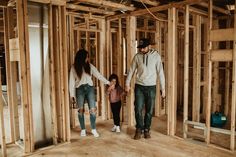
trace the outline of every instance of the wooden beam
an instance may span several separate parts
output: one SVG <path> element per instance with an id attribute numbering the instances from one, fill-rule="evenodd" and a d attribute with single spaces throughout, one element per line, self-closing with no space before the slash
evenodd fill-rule
<path id="1" fill-rule="evenodd" d="M 213 112 L 213 113 L 220 110 L 219 105 L 221 105 L 218 98 L 220 97 L 218 97 L 219 93 L 218 95 L 219 81 L 219 62 L 213 62 L 212 68 L 213 66 L 212 73 L 212 105 L 211 112 Z M 219 49 L 219 42 L 213 42 L 212 47 L 212 49 L 213 51 Z M 213 22 L 214 29 L 218 29 L 219 27 L 219 23 L 218 19 L 214 19 Z M 211 53 L 212 55 L 212 50 Z"/>
<path id="2" fill-rule="evenodd" d="M 228 15 L 230 15 L 230 11 L 222 8 L 221 7 L 213 6 L 213 11 L 217 11 L 216 12 Z M 208 3 L 206 2 L 202 2 L 198 4 L 196 4 L 202 6 L 206 8 L 208 8 Z"/>
<path id="3" fill-rule="evenodd" d="M 49 27 L 49 31 L 48 29 L 49 35 L 49 63 L 50 63 L 49 67 L 50 75 L 49 74 L 50 82 L 50 90 L 51 108 L 52 114 L 51 112 L 52 126 L 52 130 L 53 144 L 57 144 L 58 142 L 58 133 L 57 120 L 56 101 L 56 97 L 55 88 L 56 90 L 55 83 L 55 75 L 54 70 L 55 72 L 54 63 L 55 65 L 54 56 L 54 46 L 53 29 L 54 31 L 53 22 L 53 9 L 51 4 L 50 3 L 48 11 Z"/>
<path id="4" fill-rule="evenodd" d="M 210 31 L 210 40 L 213 41 L 230 41 L 234 40 L 234 35 L 233 37 L 234 32 L 234 28 L 227 28 L 225 29 L 215 29 Z"/>
<path id="5" fill-rule="evenodd" d="M 99 29 L 101 29 L 102 30 L 99 35 L 99 42 L 100 40 L 99 45 L 100 45 L 99 48 L 99 53 L 98 51 L 99 56 L 97 56 L 99 59 L 99 70 L 103 75 L 105 72 L 104 64 L 105 62 L 105 58 L 106 46 L 105 42 L 106 42 L 105 36 L 106 38 L 106 23 L 105 19 L 101 19 L 100 21 L 99 19 Z M 101 97 L 100 95 L 101 100 L 100 101 L 102 108 L 102 117 L 105 121 L 106 118 L 105 115 L 107 107 L 105 106 L 110 104 L 108 103 L 106 103 L 105 98 L 106 97 L 105 94 L 105 88 L 103 83 L 99 83 L 100 85 L 100 93 Z"/>
<path id="6" fill-rule="evenodd" d="M 157 7 L 153 7 L 149 8 L 149 11 L 152 12 L 156 12 L 166 10 L 169 8 L 176 7 L 174 8 L 183 7 L 186 5 L 191 5 L 199 3 L 205 0 L 186 0 L 184 1 L 172 3 L 167 4 L 158 6 Z M 141 10 L 134 11 L 130 13 L 131 15 L 136 16 L 149 13 L 147 9 L 139 9 Z"/>
<path id="7" fill-rule="evenodd" d="M 129 16 L 126 18 L 127 26 L 127 30 L 126 28 L 127 36 L 127 67 L 129 70 L 129 68 L 131 64 L 132 59 L 134 56 L 136 52 L 136 17 L 134 16 Z M 128 108 L 128 126 L 134 126 L 134 91 L 134 79 L 132 79 L 131 83 L 131 87 L 133 87 L 129 93 L 128 93 L 126 101 Z"/>
<path id="8" fill-rule="evenodd" d="M 7 155 L 6 140 L 5 132 L 4 119 L 4 114 L 3 109 L 4 111 L 3 105 L 2 94 L 2 90 L 0 90 L 0 96 L 1 94 L 0 103 L 0 127 L 1 131 L 0 132 L 1 132 L 0 136 L 1 134 L 0 140 L 1 138 L 1 143 L 2 157 L 6 157 Z M 2 89 L 1 73 L 1 69 L 0 72 L 0 89 Z"/>
<path id="9" fill-rule="evenodd" d="M 120 3 L 116 3 L 111 1 L 103 0 L 95 0 L 97 1 L 93 0 L 77 0 L 78 2 L 89 3 L 95 4 L 100 6 L 109 7 L 115 8 L 117 9 L 121 9 L 125 11 L 131 11 L 135 10 L 135 7 L 125 5 Z"/>
<path id="10" fill-rule="evenodd" d="M 62 6 L 66 5 L 66 0 L 30 0 L 28 1 L 40 3 L 47 4 L 51 3 L 53 5 L 57 5 Z"/>
<path id="11" fill-rule="evenodd" d="M 225 97 L 224 106 L 224 113 L 227 117 L 228 116 L 230 108 L 229 103 L 230 105 L 230 92 L 229 90 L 231 85 L 230 84 L 230 62 L 226 62 L 225 69 L 225 86 L 224 99 Z M 229 18 L 228 17 L 226 24 L 227 28 L 230 27 L 231 23 L 231 20 L 233 19 Z M 230 49 L 230 43 L 228 40 L 226 43 L 226 49 Z"/>
<path id="12" fill-rule="evenodd" d="M 34 144 L 33 125 L 32 106 L 31 94 L 31 81 L 30 76 L 29 49 L 29 45 L 28 22 L 27 1 L 28 0 L 17 0 L 16 4 L 17 16 L 17 26 L 19 42 L 20 54 L 20 72 L 21 92 L 21 99 L 23 107 L 22 106 L 23 110 L 24 132 L 24 150 L 26 153 L 33 152 L 34 148 Z"/>
<path id="13" fill-rule="evenodd" d="M 234 31 L 233 36 L 234 36 L 233 49 L 233 58 L 232 81 L 232 92 L 231 109 L 231 127 L 230 144 L 230 150 L 233 151 L 235 150 L 235 116 L 236 112 L 235 114 L 236 107 L 235 102 L 236 104 L 236 95 L 235 97 L 236 93 L 236 31 Z M 236 30 L 236 10 L 234 10 L 234 30 Z M 236 0 L 235 2 L 235 9 L 236 7 Z"/>
<path id="14" fill-rule="evenodd" d="M 139 2 L 150 5 L 154 6 L 158 6 L 160 3 L 160 2 L 148 0 L 132 0 L 138 2 Z"/>
<path id="15" fill-rule="evenodd" d="M 185 133 L 188 131 L 188 127 L 185 123 L 188 119 L 188 102 L 189 86 L 189 5 L 186 5 L 185 8 L 185 39 L 184 56 L 184 120 L 183 118 L 184 124 L 184 138 L 187 138 L 187 134 Z"/>
<path id="16" fill-rule="evenodd" d="M 176 98 L 176 92 L 177 84 L 176 86 L 177 81 L 176 72 L 177 63 L 176 58 L 176 31 L 177 27 L 176 12 L 176 8 L 173 7 L 173 8 L 168 9 L 168 61 L 168 76 L 167 83 L 168 81 L 167 91 L 168 89 L 167 97 L 168 111 L 167 130 L 168 130 L 167 134 L 173 136 L 175 135 L 176 127 L 176 107 L 177 103 Z"/>
<path id="17" fill-rule="evenodd" d="M 199 122 L 200 120 L 200 90 L 201 72 L 201 17 L 198 15 L 195 16 L 196 29 L 194 29 L 194 40 L 193 63 L 193 91 L 192 108 L 192 120 L 195 121 Z"/>
<path id="18" fill-rule="evenodd" d="M 208 20 L 208 43 L 207 50 L 208 60 L 208 64 L 207 77 L 208 75 L 207 84 L 208 85 L 207 92 L 207 96 L 206 113 L 206 139 L 205 139 L 207 144 L 210 144 L 210 125 L 211 107 L 211 103 L 212 95 L 211 97 L 212 80 L 212 60 L 211 62 L 210 58 L 212 47 L 212 41 L 210 39 L 210 34 L 212 30 L 213 11 L 213 0 L 209 0 L 209 6 L 208 15 L 209 13 Z"/>
<path id="19" fill-rule="evenodd" d="M 222 62 L 232 61 L 233 59 L 233 50 L 231 49 L 219 49 L 217 50 L 212 50 L 211 53 L 210 57 L 211 61 L 224 61 Z"/>
<path id="20" fill-rule="evenodd" d="M 79 5 L 78 5 L 67 3 L 66 6 L 68 9 L 72 9 L 77 10 L 85 11 L 93 13 L 96 13 L 108 15 L 114 15 L 115 13 L 116 12 L 106 11 L 105 10 L 91 7 L 87 7 Z"/>

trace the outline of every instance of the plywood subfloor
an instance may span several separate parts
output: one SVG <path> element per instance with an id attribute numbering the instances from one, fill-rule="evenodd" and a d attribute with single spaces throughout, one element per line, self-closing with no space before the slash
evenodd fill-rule
<path id="1" fill-rule="evenodd" d="M 129 128 L 125 125 L 122 126 L 122 133 L 114 133 L 110 131 L 112 124 L 112 120 L 106 121 L 97 121 L 97 127 L 101 137 L 95 138 L 91 135 L 90 130 L 88 125 L 88 137 L 79 137 L 79 128 L 74 129 L 72 132 L 72 136 L 71 143 L 51 148 L 51 149 L 40 152 L 30 156 L 34 157 L 38 157 L 42 156 L 49 157 L 106 157 L 201 157 L 232 157 L 236 156 L 236 153 L 232 153 L 206 146 L 204 143 L 193 143 L 190 141 L 183 140 L 168 136 L 156 131 L 158 128 L 158 119 L 154 117 L 153 122 L 153 128 L 151 134 L 152 138 L 147 140 L 143 138 L 137 141 L 132 139 L 134 131 L 134 128 Z"/>

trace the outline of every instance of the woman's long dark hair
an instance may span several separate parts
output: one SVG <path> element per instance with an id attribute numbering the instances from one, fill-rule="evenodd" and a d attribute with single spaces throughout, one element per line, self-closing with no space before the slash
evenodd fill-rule
<path id="1" fill-rule="evenodd" d="M 80 79 L 82 76 L 83 71 L 90 75 L 90 66 L 89 62 L 86 62 L 86 59 L 88 55 L 88 52 L 86 50 L 82 49 L 78 50 L 80 51 L 77 51 L 74 62 L 74 67 L 77 74 Z"/>
<path id="2" fill-rule="evenodd" d="M 112 81 L 114 79 L 116 80 L 116 84 L 115 87 L 116 89 L 119 85 L 119 83 L 118 76 L 115 74 L 111 74 L 109 78 L 109 81 Z"/>

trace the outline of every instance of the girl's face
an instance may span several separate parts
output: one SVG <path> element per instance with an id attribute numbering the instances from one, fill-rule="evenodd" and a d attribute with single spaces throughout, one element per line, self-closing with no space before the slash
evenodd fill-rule
<path id="1" fill-rule="evenodd" d="M 112 79 L 110 82 L 112 83 L 110 84 L 116 85 L 116 81 L 117 83 L 116 79 Z"/>

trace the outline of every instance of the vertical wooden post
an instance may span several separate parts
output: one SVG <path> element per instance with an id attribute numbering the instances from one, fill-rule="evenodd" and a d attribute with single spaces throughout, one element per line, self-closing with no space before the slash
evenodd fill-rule
<path id="1" fill-rule="evenodd" d="M 225 88 L 224 99 L 225 97 L 224 106 L 224 113 L 227 117 L 229 113 L 229 101 L 230 91 L 229 93 L 230 85 L 230 62 L 226 62 L 225 65 L 226 63 L 225 68 Z M 231 20 L 232 19 L 228 18 L 226 24 L 227 22 L 226 26 L 227 24 L 227 28 L 230 28 Z M 230 49 L 230 41 L 226 41 L 226 49 Z"/>
<path id="2" fill-rule="evenodd" d="M 168 9 L 168 58 L 168 81 L 167 79 L 168 84 L 167 88 L 168 88 L 167 98 L 168 110 L 168 126 L 167 124 L 168 135 L 172 135 L 173 136 L 175 135 L 176 127 L 176 87 L 177 89 L 176 82 L 177 84 L 176 75 L 176 31 L 176 8 L 173 7 L 173 8 Z"/>
<path id="3" fill-rule="evenodd" d="M 55 89 L 56 91 L 55 82 L 54 63 L 55 65 L 54 56 L 54 48 L 53 27 L 53 9 L 51 3 L 49 6 L 48 12 L 49 10 L 49 18 L 48 16 L 49 22 L 49 55 L 49 59 L 50 67 L 49 65 L 50 77 L 50 90 L 51 108 L 52 114 L 51 112 L 52 121 L 53 143 L 56 144 L 57 144 L 58 140 L 58 136 L 57 119 L 56 102 L 56 96 Z"/>
<path id="4" fill-rule="evenodd" d="M 157 83 L 156 96 L 155 111 L 154 114 L 155 112 L 155 116 L 159 116 L 163 114 L 162 111 L 161 97 L 160 92 L 160 81 L 161 80 L 157 79 Z M 156 25 L 155 40 L 155 48 L 158 52 L 161 56 L 162 57 L 161 53 L 162 54 L 163 52 L 161 50 L 161 36 L 160 21 L 156 21 Z"/>
<path id="5" fill-rule="evenodd" d="M 127 25 L 125 26 L 127 26 L 126 30 L 127 34 L 127 68 L 129 69 L 131 62 L 135 54 L 136 50 L 136 41 L 135 37 L 136 31 L 136 17 L 134 16 L 128 16 L 126 19 Z M 134 88 L 133 89 L 132 87 L 134 87 L 134 78 L 133 80 L 132 78 L 131 85 L 131 90 L 127 96 L 126 103 L 127 101 L 128 111 L 128 126 L 134 126 Z"/>
<path id="6" fill-rule="evenodd" d="M 183 121 L 184 127 L 184 138 L 187 138 L 187 136 L 186 132 L 188 131 L 188 127 L 186 123 L 186 122 L 188 119 L 188 102 L 189 86 L 189 5 L 186 5 L 185 10 L 185 39 L 184 56 L 184 117 Z"/>
<path id="7" fill-rule="evenodd" d="M 6 7 L 8 8 L 4 8 L 4 37 L 5 55 L 6 69 L 7 83 L 8 103 L 9 110 L 10 114 L 10 118 L 11 138 L 11 142 L 14 142 L 20 139 L 19 126 L 18 106 L 17 98 L 17 94 L 16 75 L 16 66 L 17 62 L 10 61 L 9 43 L 9 39 L 12 38 L 14 38 L 14 25 L 13 20 L 9 20 L 14 16 L 13 12 L 13 8 L 11 7 Z"/>
<path id="8" fill-rule="evenodd" d="M 193 121 L 199 122 L 200 120 L 200 83 L 201 75 L 200 77 L 201 71 L 201 17 L 198 15 L 196 15 L 196 26 L 194 30 L 194 47 L 193 64 L 193 98 L 192 105 L 193 103 L 192 112 L 192 117 Z"/>
<path id="9" fill-rule="evenodd" d="M 99 49 L 99 61 L 100 61 L 99 66 L 99 70 L 103 75 L 104 73 L 104 67 L 105 57 L 104 57 L 106 52 L 106 48 L 105 44 L 106 38 L 105 40 L 106 34 L 106 24 L 105 19 L 101 19 L 99 22 L 99 28 L 101 31 L 99 37 L 99 42 L 100 40 L 99 46 L 100 44 Z M 101 103 L 100 101 L 102 108 L 101 106 L 102 110 L 102 119 L 105 120 L 106 118 L 106 107 L 105 107 L 107 103 L 106 104 L 105 97 L 105 88 L 103 83 L 100 83 L 100 91 L 101 95 L 100 93 Z"/>
<path id="10" fill-rule="evenodd" d="M 30 67 L 29 58 L 29 47 L 28 22 L 27 1 L 28 0 L 19 0 L 16 2 L 17 18 L 18 36 L 19 40 L 20 58 L 20 73 L 21 89 L 21 93 L 22 99 L 21 97 L 23 111 L 24 131 L 24 149 L 26 153 L 33 152 L 34 148 L 34 144 L 33 125 L 32 109 L 31 90 Z"/>
<path id="11" fill-rule="evenodd" d="M 206 113 L 206 141 L 208 145 L 210 142 L 210 124 L 211 106 L 211 96 L 212 78 L 212 60 L 211 62 L 210 57 L 212 46 L 212 42 L 210 40 L 210 33 L 212 29 L 212 23 L 213 13 L 212 9 L 213 5 L 213 0 L 209 0 L 208 9 L 208 40 L 207 38 L 208 44 L 207 50 L 208 60 L 208 75 L 207 86 L 208 84 L 207 92 L 207 96 Z"/>
<path id="12" fill-rule="evenodd" d="M 211 105 L 212 107 L 211 112 L 219 111 L 220 108 L 219 108 L 221 104 L 220 104 L 218 96 L 219 80 L 219 62 L 213 62 L 212 67 L 213 68 L 212 71 L 212 105 Z M 216 20 L 211 21 L 213 22 L 214 29 L 219 29 L 219 22 L 220 21 Z M 219 42 L 213 42 L 212 45 L 212 49 L 219 49 Z"/>
<path id="13" fill-rule="evenodd" d="M 68 106 L 69 100 L 69 95 L 67 91 L 68 91 L 68 75 L 69 77 L 68 70 L 68 58 L 67 47 L 66 24 L 66 6 L 61 6 L 61 13 L 62 33 L 62 59 L 63 57 L 62 64 L 63 69 L 64 87 L 63 91 L 64 97 L 64 106 L 65 130 L 66 138 L 65 136 L 65 141 L 69 142 L 71 137 L 70 130 L 70 125 L 69 108 L 69 104 Z"/>
<path id="14" fill-rule="evenodd" d="M 0 121 L 1 137 L 1 145 L 2 153 L 2 157 L 6 157 L 7 155 L 6 145 L 5 132 L 4 120 L 3 107 L 2 94 L 2 90 L 0 90 L 0 97 L 1 95 L 0 102 Z M 2 89 L 1 73 L 1 69 L 0 72 L 0 89 Z"/>
<path id="15" fill-rule="evenodd" d="M 204 77 L 203 82 L 204 80 L 203 89 L 203 105 L 202 116 L 205 120 L 206 118 L 207 102 L 207 94 L 208 86 L 207 82 L 208 78 L 208 66 L 209 66 L 208 64 L 209 56 L 207 51 L 208 47 L 208 42 L 204 42 L 204 57 L 202 58 L 204 61 L 204 72 L 203 79 Z M 208 19 L 205 19 L 204 22 L 204 39 L 207 40 L 208 40 L 209 29 L 208 26 Z"/>
<path id="16" fill-rule="evenodd" d="M 236 99 L 236 81 L 235 83 L 236 79 L 236 10 L 234 10 L 234 34 L 233 51 L 233 59 L 232 76 L 232 95 L 231 112 L 231 127 L 230 144 L 230 148 L 233 152 L 235 149 L 235 115 L 236 105 L 235 107 Z M 236 0 L 235 2 L 235 8 L 236 6 Z"/>

